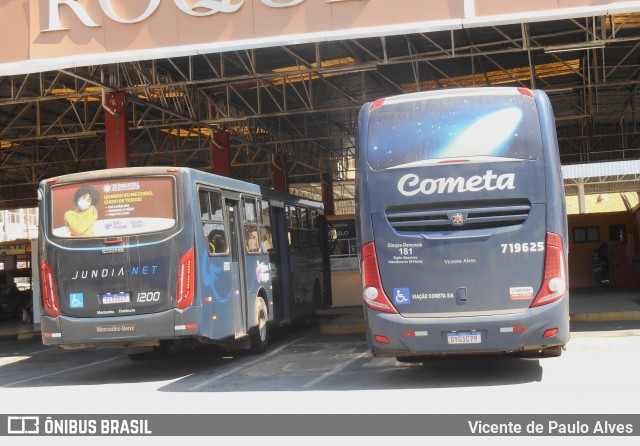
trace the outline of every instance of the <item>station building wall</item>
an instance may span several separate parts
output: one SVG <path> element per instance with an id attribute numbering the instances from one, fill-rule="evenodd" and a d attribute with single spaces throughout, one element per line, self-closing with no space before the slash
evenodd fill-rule
<path id="1" fill-rule="evenodd" d="M 640 224 L 640 213 L 637 209 L 635 213 L 623 212 L 580 214 L 568 216 L 569 237 L 569 283 L 571 288 L 584 288 L 597 286 L 592 267 L 593 252 L 606 242 L 609 261 L 609 275 L 613 286 L 625 288 L 634 287 L 640 287 L 640 261 L 638 241 L 638 228 Z"/>

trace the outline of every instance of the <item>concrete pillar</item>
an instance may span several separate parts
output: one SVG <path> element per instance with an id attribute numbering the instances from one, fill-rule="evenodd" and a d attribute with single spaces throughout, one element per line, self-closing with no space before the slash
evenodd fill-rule
<path id="1" fill-rule="evenodd" d="M 225 131 L 214 132 L 211 150 L 212 172 L 215 174 L 227 177 L 231 177 L 231 167 L 230 144 L 230 140 L 229 133 Z"/>
<path id="2" fill-rule="evenodd" d="M 128 154 L 129 150 L 128 139 L 128 123 L 125 94 L 120 92 L 106 94 L 106 105 L 111 111 L 105 109 L 105 135 L 106 145 L 105 149 L 106 161 L 106 168 L 111 168 L 128 167 L 129 163 Z"/>
<path id="3" fill-rule="evenodd" d="M 584 184 L 581 179 L 578 184 L 578 188 L 579 196 L 578 194 L 579 204 L 579 213 L 581 214 L 585 214 L 586 212 L 586 206 L 585 197 Z"/>

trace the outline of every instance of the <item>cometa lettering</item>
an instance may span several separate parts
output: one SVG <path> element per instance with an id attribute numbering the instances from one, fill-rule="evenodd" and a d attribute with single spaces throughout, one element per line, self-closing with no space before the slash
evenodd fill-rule
<path id="1" fill-rule="evenodd" d="M 398 182 L 398 189 L 400 193 L 406 196 L 413 196 L 421 193 L 426 195 L 462 192 L 471 192 L 511 189 L 515 189 L 515 174 L 509 173 L 499 175 L 494 174 L 492 170 L 488 170 L 484 175 L 478 175 L 467 178 L 459 177 L 438 178 L 434 179 L 430 178 L 421 179 L 418 175 L 413 173 L 404 175 Z"/>

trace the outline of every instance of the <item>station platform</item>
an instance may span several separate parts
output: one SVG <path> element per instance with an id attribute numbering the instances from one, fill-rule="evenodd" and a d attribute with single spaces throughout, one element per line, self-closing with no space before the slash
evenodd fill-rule
<path id="1" fill-rule="evenodd" d="M 640 321 L 640 290 L 634 289 L 621 289 L 611 288 L 597 289 L 578 289 L 570 291 L 570 318 L 572 322 Z M 364 320 L 363 309 L 360 305 L 349 307 L 337 307 L 318 310 L 318 320 L 320 332 L 324 334 L 335 334 L 364 333 Z M 39 325 L 17 321 L 0 320 L 0 340 L 22 339 L 41 336 Z"/>

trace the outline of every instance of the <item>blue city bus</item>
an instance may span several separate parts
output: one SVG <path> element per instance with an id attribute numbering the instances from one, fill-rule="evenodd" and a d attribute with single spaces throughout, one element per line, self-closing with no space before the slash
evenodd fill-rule
<path id="1" fill-rule="evenodd" d="M 395 357 L 400 361 L 411 361 L 433 355 L 485 353 L 560 356 L 569 338 L 568 251 L 565 201 L 553 112 L 547 95 L 534 89 L 497 87 L 442 90 L 387 97 L 364 105 L 359 113 L 357 137 L 356 212 L 367 339 L 374 357 Z"/>
<path id="2" fill-rule="evenodd" d="M 259 353 L 267 349 L 270 326 L 312 319 L 318 306 L 330 304 L 330 270 L 327 247 L 327 227 L 321 203 L 260 186 L 188 168 L 158 167 L 138 167 L 86 172 L 55 177 L 41 182 L 38 193 L 40 204 L 40 234 L 39 257 L 42 309 L 41 327 L 43 343 L 65 349 L 117 347 L 126 348 L 131 359 L 142 359 L 150 353 L 165 353 L 171 345 L 181 341 L 211 343 L 228 348 L 245 348 Z"/>

